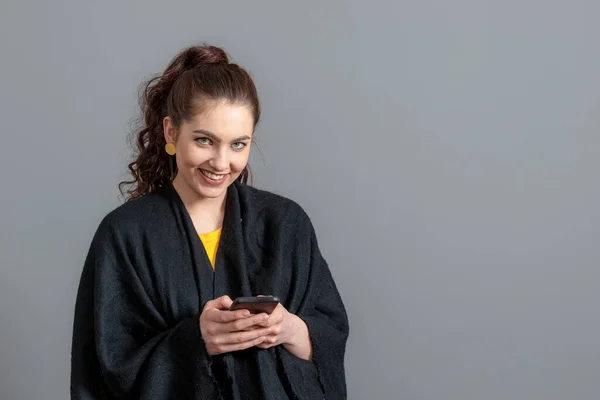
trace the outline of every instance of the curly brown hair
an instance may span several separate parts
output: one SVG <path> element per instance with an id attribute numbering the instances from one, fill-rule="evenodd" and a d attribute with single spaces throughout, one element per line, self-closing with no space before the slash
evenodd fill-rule
<path id="1" fill-rule="evenodd" d="M 163 119 L 167 116 L 171 117 L 176 128 L 184 121 L 188 121 L 204 110 L 209 101 L 225 100 L 233 104 L 243 104 L 249 106 L 253 115 L 255 129 L 260 117 L 260 107 L 256 87 L 249 73 L 237 64 L 231 63 L 224 49 L 204 44 L 184 49 L 172 59 L 163 73 L 148 80 L 141 88 L 139 98 L 143 125 L 134 131 L 137 156 L 128 166 L 132 180 L 120 182 L 119 187 L 122 195 L 124 186 L 130 186 L 126 192 L 128 200 L 142 196 L 170 183 L 176 175 L 177 168 L 172 156 L 168 155 L 164 148 L 166 144 L 163 127 Z M 238 179 L 247 184 L 250 172 L 247 166 Z"/>

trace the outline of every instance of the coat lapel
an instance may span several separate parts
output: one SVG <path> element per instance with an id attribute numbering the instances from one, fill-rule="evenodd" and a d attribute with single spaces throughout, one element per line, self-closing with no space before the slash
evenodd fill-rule
<path id="1" fill-rule="evenodd" d="M 239 192 L 236 184 L 231 184 L 228 189 L 223 227 L 221 238 L 217 252 L 216 260 L 214 293 L 216 298 L 223 295 L 228 295 L 233 299 L 239 296 L 250 296 L 252 295 L 249 283 L 246 262 L 246 252 L 242 230 L 243 214 L 241 209 Z"/>
<path id="2" fill-rule="evenodd" d="M 175 216 L 182 231 L 182 235 L 181 240 L 187 241 L 195 276 L 198 293 L 200 311 L 208 301 L 214 299 L 214 273 L 210 264 L 210 261 L 203 245 L 195 229 L 190 216 L 181 198 L 172 185 L 167 187 L 172 200 Z"/>

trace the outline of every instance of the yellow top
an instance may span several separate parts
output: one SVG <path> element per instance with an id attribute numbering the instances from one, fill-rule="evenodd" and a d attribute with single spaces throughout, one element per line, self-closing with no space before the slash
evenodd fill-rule
<path id="1" fill-rule="evenodd" d="M 217 251 L 220 239 L 222 227 L 218 229 L 209 233 L 199 235 L 202 242 L 205 248 L 207 254 L 212 266 L 213 270 L 215 269 L 215 263 Z"/>

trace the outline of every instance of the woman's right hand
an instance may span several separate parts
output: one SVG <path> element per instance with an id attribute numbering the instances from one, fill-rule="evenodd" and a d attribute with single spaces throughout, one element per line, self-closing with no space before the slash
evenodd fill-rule
<path id="1" fill-rule="evenodd" d="M 200 331 L 209 355 L 214 355 L 247 349 L 262 343 L 270 332 L 270 328 L 255 327 L 268 319 L 268 315 L 263 313 L 252 316 L 248 310 L 224 311 L 221 309 L 229 309 L 233 301 L 227 296 L 223 296 L 206 303 L 200 316 Z"/>

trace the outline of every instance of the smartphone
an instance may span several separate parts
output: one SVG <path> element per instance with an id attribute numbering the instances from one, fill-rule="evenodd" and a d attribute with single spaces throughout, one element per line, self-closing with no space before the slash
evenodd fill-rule
<path id="1" fill-rule="evenodd" d="M 260 297 L 239 297 L 235 299 L 229 310 L 232 311 L 243 309 L 249 310 L 253 314 L 265 313 L 270 314 L 277 306 L 280 301 L 278 297 L 274 296 L 264 296 Z"/>

